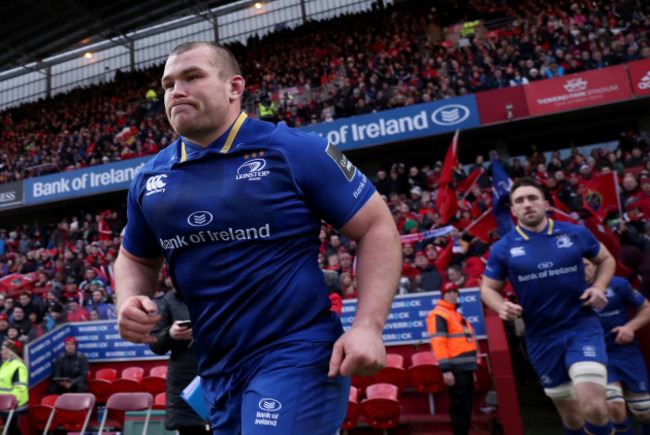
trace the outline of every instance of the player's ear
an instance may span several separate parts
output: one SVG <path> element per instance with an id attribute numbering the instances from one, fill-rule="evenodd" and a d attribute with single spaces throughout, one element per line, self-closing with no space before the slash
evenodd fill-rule
<path id="1" fill-rule="evenodd" d="M 231 77 L 229 85 L 229 92 L 231 100 L 234 100 L 242 98 L 245 88 L 245 81 L 242 76 L 238 75 L 234 75 L 236 76 Z"/>

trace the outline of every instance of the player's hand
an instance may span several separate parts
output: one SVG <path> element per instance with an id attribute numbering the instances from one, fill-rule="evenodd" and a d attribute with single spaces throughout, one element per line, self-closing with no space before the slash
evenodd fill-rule
<path id="1" fill-rule="evenodd" d="M 193 338 L 192 333 L 192 328 L 185 326 L 179 326 L 180 320 L 176 320 L 172 325 L 169 330 L 169 334 L 172 339 L 179 340 L 190 340 Z"/>
<path id="2" fill-rule="evenodd" d="M 120 336 L 125 340 L 136 343 L 151 343 L 156 341 L 156 338 L 149 335 L 152 330 L 161 317 L 157 312 L 157 307 L 153 301 L 147 296 L 131 296 L 123 301 L 120 305 L 117 312 L 117 323 Z"/>
<path id="3" fill-rule="evenodd" d="M 442 373 L 444 382 L 446 386 L 451 387 L 455 385 L 455 378 L 453 372 L 450 371 Z"/>
<path id="4" fill-rule="evenodd" d="M 635 337 L 634 330 L 628 326 L 624 325 L 615 327 L 611 331 L 612 333 L 617 334 L 615 341 L 618 344 L 627 344 L 633 341 L 634 337 Z"/>
<path id="5" fill-rule="evenodd" d="M 501 306 L 499 313 L 499 317 L 504 320 L 508 321 L 513 320 L 520 316 L 523 309 L 520 305 L 514 303 L 506 300 Z"/>
<path id="6" fill-rule="evenodd" d="M 382 339 L 381 332 L 376 332 L 367 328 L 353 326 L 350 330 L 345 333 L 335 342 L 330 361 L 328 376 L 332 378 L 339 374 L 345 377 L 352 376 L 371 376 L 377 373 L 386 366 L 386 350 Z"/>
<path id="7" fill-rule="evenodd" d="M 585 306 L 590 306 L 597 309 L 601 309 L 605 307 L 608 301 L 604 294 L 604 291 L 596 287 L 590 287 L 585 290 L 579 299 L 585 301 L 582 305 Z"/>

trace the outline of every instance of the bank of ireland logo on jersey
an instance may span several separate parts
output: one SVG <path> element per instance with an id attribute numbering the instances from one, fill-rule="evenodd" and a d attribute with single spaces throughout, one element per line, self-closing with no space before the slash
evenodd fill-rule
<path id="1" fill-rule="evenodd" d="M 572 242 L 570 237 L 566 235 L 563 235 L 559 236 L 556 242 L 556 246 L 559 248 L 568 248 L 572 246 L 573 246 L 573 242 Z"/>
<path id="2" fill-rule="evenodd" d="M 254 424 L 260 426 L 277 426 L 280 414 L 279 415 L 279 411 L 283 408 L 281 402 L 275 399 L 271 398 L 262 398 L 258 403 L 258 407 L 259 409 L 256 413 Z"/>
<path id="3" fill-rule="evenodd" d="M 265 168 L 267 168 L 267 162 L 263 157 L 265 152 L 261 151 L 257 153 L 245 154 L 244 156 L 245 162 L 238 167 L 235 179 L 239 180 L 258 181 L 262 178 L 268 176 L 271 172 Z"/>
<path id="4" fill-rule="evenodd" d="M 149 177 L 146 182 L 146 190 L 145 197 L 156 193 L 161 193 L 165 191 L 166 182 L 167 176 L 166 174 L 162 174 Z"/>
<path id="5" fill-rule="evenodd" d="M 191 226 L 197 227 L 201 227 L 207 225 L 212 222 L 213 216 L 210 212 L 206 211 L 196 211 L 188 216 L 187 221 Z"/>

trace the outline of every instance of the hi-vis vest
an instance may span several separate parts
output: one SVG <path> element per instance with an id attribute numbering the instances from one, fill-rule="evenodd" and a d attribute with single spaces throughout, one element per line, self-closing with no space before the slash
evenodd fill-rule
<path id="1" fill-rule="evenodd" d="M 439 364 L 440 370 L 444 372 L 454 369 L 461 370 L 475 370 L 477 366 L 477 348 L 474 333 L 470 324 L 456 311 L 456 307 L 440 298 L 437 305 L 429 314 L 427 318 L 427 326 L 433 350 Z"/>
<path id="2" fill-rule="evenodd" d="M 17 399 L 17 410 L 21 410 L 21 408 L 27 409 L 28 395 L 28 378 L 26 366 L 18 359 L 14 360 L 2 362 L 0 369 L 0 394 L 13 394 Z"/>
<path id="3" fill-rule="evenodd" d="M 271 102 L 269 106 L 265 105 L 264 103 L 260 103 L 259 105 L 260 111 L 260 115 L 261 117 L 266 116 L 274 116 L 276 111 L 276 107 L 274 102 Z"/>

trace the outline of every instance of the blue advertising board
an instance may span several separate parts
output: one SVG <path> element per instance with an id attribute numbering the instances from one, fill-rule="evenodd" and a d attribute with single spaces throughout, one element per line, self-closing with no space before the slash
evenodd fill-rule
<path id="1" fill-rule="evenodd" d="M 406 295 L 399 295 L 395 297 L 385 326 L 382 335 L 385 345 L 396 345 L 428 343 L 429 339 L 427 331 L 426 320 L 429 313 L 435 306 L 440 298 L 440 291 L 429 292 Z M 478 288 L 460 289 L 459 301 L 460 305 L 459 311 L 473 327 L 477 339 L 486 339 L 486 335 L 482 305 Z M 356 310 L 357 299 L 344 300 L 341 317 L 344 330 L 349 330 L 352 324 Z"/>
<path id="2" fill-rule="evenodd" d="M 89 167 L 83 169 L 37 177 L 24 180 L 24 203 L 28 205 L 113 191 L 120 189 L 127 189 L 135 175 L 152 156 L 146 156 L 108 164 Z"/>
<path id="3" fill-rule="evenodd" d="M 438 134 L 456 130 L 480 126 L 480 122 L 476 100 L 474 95 L 460 97 L 394 109 L 302 127 L 299 129 L 309 132 L 315 132 L 326 138 L 340 149 L 345 150 L 365 147 L 402 140 Z"/>
<path id="4" fill-rule="evenodd" d="M 66 324 L 28 344 L 25 351 L 25 358 L 29 376 L 29 388 L 50 377 L 53 371 L 52 360 L 64 350 L 64 339 L 70 335 L 76 338 L 78 351 L 83 352 L 91 363 L 96 362 L 150 360 L 168 359 L 166 355 L 161 356 L 152 352 L 147 344 L 136 344 L 124 340 L 119 336 L 116 320 L 81 322 Z M 441 295 L 439 291 L 406 295 L 395 296 L 383 333 L 383 339 L 386 345 L 398 345 L 429 342 L 426 326 L 426 317 L 436 304 Z M 478 288 L 460 289 L 460 311 L 472 325 L 478 339 L 486 338 L 483 312 Z M 357 300 L 344 300 L 341 319 L 344 329 L 349 330 L 352 324 L 356 310 Z"/>
<path id="5" fill-rule="evenodd" d="M 119 335 L 116 321 L 111 320 L 107 321 L 69 323 L 51 332 L 28 344 L 25 352 L 29 378 L 29 387 L 36 385 L 50 376 L 53 371 L 52 363 L 55 357 L 64 351 L 64 341 L 66 337 L 71 336 L 75 337 L 77 341 L 77 350 L 85 354 L 90 362 L 168 359 L 165 355 L 161 356 L 152 352 L 147 344 L 136 344 L 123 340 Z"/>

